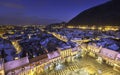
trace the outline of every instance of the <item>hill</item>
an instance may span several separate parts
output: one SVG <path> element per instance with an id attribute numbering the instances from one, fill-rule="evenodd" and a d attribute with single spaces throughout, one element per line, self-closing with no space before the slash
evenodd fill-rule
<path id="1" fill-rule="evenodd" d="M 91 8 L 86 10 L 79 14 L 68 22 L 68 24 L 76 25 L 80 24 L 78 25 L 119 25 L 120 27 L 120 0 L 112 0 L 110 1 L 105 3 Z"/>

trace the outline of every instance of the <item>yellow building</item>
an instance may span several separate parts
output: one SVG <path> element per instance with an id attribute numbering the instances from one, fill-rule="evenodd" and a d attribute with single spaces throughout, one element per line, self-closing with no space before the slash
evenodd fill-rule
<path id="1" fill-rule="evenodd" d="M 72 48 L 71 53 L 72 56 L 75 56 L 78 52 L 78 47 L 74 47 L 76 48 Z"/>
<path id="2" fill-rule="evenodd" d="M 95 43 L 91 44 L 88 44 L 87 49 L 89 54 L 87 54 L 93 57 L 96 57 L 96 54 L 99 53 L 102 47 L 103 46 L 98 47 Z"/>
<path id="3" fill-rule="evenodd" d="M 17 52 L 17 54 L 21 52 L 22 49 L 18 42 L 20 40 L 13 40 L 12 43 L 15 48 Z"/>
<path id="4" fill-rule="evenodd" d="M 5 75 L 4 68 L 4 64 L 0 64 L 0 75 Z"/>
<path id="5" fill-rule="evenodd" d="M 62 58 L 69 56 L 71 56 L 71 53 L 72 49 L 70 47 L 69 49 L 62 50 L 61 49 L 60 54 Z"/>

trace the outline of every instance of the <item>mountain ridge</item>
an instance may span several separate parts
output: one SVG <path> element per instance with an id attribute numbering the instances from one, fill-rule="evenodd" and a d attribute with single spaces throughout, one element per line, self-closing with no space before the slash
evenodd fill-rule
<path id="1" fill-rule="evenodd" d="M 82 12 L 68 22 L 68 24 L 76 25 L 80 24 L 78 25 L 119 25 L 120 27 L 120 0 L 113 0 L 108 2 L 107 2 L 103 4 L 93 7 Z"/>

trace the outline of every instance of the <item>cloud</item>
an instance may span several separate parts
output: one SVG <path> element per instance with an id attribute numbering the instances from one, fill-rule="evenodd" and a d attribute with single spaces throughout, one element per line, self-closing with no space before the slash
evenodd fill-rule
<path id="1" fill-rule="evenodd" d="M 2 6 L 10 8 L 15 8 L 19 9 L 24 8 L 24 6 L 20 4 L 8 2 L 0 2 L 0 6 Z"/>

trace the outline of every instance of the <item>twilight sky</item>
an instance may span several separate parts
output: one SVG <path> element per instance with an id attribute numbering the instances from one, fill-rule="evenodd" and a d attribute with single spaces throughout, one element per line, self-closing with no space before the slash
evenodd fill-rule
<path id="1" fill-rule="evenodd" d="M 67 22 L 71 19 L 77 15 L 81 12 L 87 9 L 92 7 L 106 2 L 110 0 L 0 0 L 0 24 L 47 24 L 60 22 L 64 21 Z"/>

